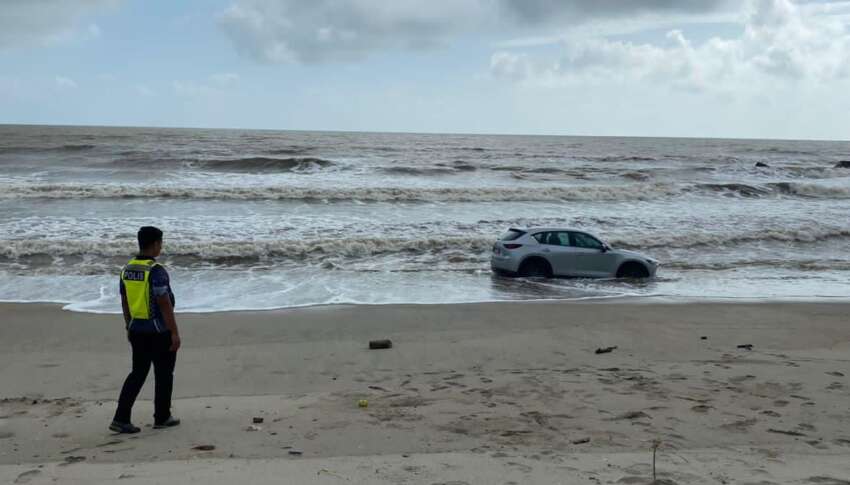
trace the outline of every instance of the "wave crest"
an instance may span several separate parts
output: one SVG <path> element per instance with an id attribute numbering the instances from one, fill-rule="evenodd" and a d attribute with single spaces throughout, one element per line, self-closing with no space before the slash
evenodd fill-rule
<path id="1" fill-rule="evenodd" d="M 163 185 L 110 184 L 24 184 L 7 186 L 0 197 L 13 198 L 64 198 L 75 199 L 98 198 L 160 198 L 246 200 L 352 201 L 383 202 L 480 202 L 503 201 L 593 201 L 649 200 L 676 195 L 680 192 L 675 186 L 662 184 L 642 185 L 555 186 L 527 188 L 487 187 L 482 188 L 444 187 L 417 188 L 411 187 L 374 187 L 324 188 L 281 186 L 261 186 L 257 187 L 221 186 L 194 187 Z"/>

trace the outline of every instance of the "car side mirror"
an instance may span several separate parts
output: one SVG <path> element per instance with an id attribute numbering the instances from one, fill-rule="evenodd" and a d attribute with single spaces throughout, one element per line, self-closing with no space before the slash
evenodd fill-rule
<path id="1" fill-rule="evenodd" d="M 604 244 L 603 245 L 601 251 L 603 253 L 607 252 L 611 250 L 611 247 L 606 243 Z"/>

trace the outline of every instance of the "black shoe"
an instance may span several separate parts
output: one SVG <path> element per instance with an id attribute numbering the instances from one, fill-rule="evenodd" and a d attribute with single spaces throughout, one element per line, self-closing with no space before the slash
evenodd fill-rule
<path id="1" fill-rule="evenodd" d="M 164 421 L 160 422 L 154 424 L 154 429 L 160 429 L 178 426 L 180 424 L 180 420 L 175 418 L 172 416 Z"/>
<path id="2" fill-rule="evenodd" d="M 110 430 L 116 433 L 127 434 L 133 434 L 137 433 L 142 430 L 131 423 L 122 423 L 117 421 L 113 421 L 109 426 Z"/>

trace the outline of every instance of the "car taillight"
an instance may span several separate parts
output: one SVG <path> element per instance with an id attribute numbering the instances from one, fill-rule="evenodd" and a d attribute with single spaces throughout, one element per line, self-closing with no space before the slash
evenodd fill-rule
<path id="1" fill-rule="evenodd" d="M 521 246 L 522 248 L 522 244 L 503 244 L 504 248 L 507 249 L 511 250 L 520 248 Z"/>

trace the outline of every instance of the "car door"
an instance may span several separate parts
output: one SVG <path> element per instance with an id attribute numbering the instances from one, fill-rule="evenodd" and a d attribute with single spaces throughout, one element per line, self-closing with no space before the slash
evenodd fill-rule
<path id="1" fill-rule="evenodd" d="M 574 250 L 576 271 L 580 276 L 591 277 L 606 277 L 613 276 L 616 270 L 617 256 L 604 250 L 604 244 L 596 238 L 585 233 L 577 232 L 570 232 L 570 243 Z"/>
<path id="2" fill-rule="evenodd" d="M 550 263 L 554 275 L 563 276 L 575 276 L 576 272 L 576 255 L 575 248 L 570 245 L 570 237 L 568 232 L 560 231 L 539 233 L 534 236 L 537 241 L 541 244 L 541 253 Z"/>

